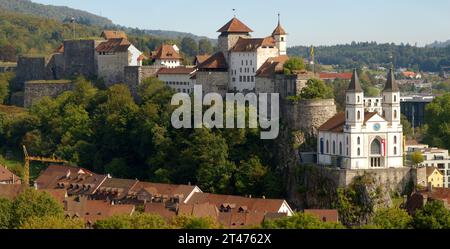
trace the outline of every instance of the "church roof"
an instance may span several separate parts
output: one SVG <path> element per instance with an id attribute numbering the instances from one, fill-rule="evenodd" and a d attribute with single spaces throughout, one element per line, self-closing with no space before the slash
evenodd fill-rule
<path id="1" fill-rule="evenodd" d="M 254 31 L 252 30 L 238 19 L 235 16 L 234 18 L 230 20 L 230 21 L 217 31 L 217 32 L 224 33 L 249 33 Z"/>
<path id="2" fill-rule="evenodd" d="M 221 52 L 219 52 L 211 56 L 203 62 L 201 63 L 197 66 L 199 70 L 206 69 L 217 69 L 224 70 L 228 69 L 228 65 L 225 58 L 224 54 Z"/>
<path id="3" fill-rule="evenodd" d="M 354 69 L 350 84 L 349 85 L 349 89 L 348 87 L 347 92 L 363 92 L 358 76 L 357 71 L 358 70 Z"/>
<path id="4" fill-rule="evenodd" d="M 275 29 L 272 34 L 273 36 L 278 35 L 287 35 L 286 31 L 283 28 L 280 23 L 279 21 L 278 24 L 276 28 Z"/>
<path id="5" fill-rule="evenodd" d="M 244 38 L 240 37 L 233 48 L 230 50 L 233 52 L 253 52 L 257 50 L 258 48 L 263 47 L 272 47 L 276 46 L 276 43 L 273 37 L 259 38 Z"/>
<path id="6" fill-rule="evenodd" d="M 344 127 L 346 122 L 345 117 L 345 113 L 342 112 L 337 114 L 326 122 L 321 126 L 320 126 L 318 130 L 321 131 L 340 133 L 344 132 Z M 365 112 L 364 119 L 364 124 L 368 122 L 371 118 L 378 114 L 376 113 L 378 112 Z"/>
<path id="7" fill-rule="evenodd" d="M 400 90 L 397 84 L 395 79 L 394 72 L 393 68 L 391 68 L 388 73 L 387 77 L 387 81 L 385 87 L 383 91 L 392 92 L 396 92 L 400 91 Z"/>

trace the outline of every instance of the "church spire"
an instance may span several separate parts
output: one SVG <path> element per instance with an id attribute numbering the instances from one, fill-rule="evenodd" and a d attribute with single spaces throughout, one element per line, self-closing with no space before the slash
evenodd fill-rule
<path id="1" fill-rule="evenodd" d="M 278 24 L 274 31 L 273 30 L 272 36 L 276 36 L 287 35 L 286 31 L 285 31 L 281 25 L 280 17 L 280 13 L 278 13 Z"/>
<path id="2" fill-rule="evenodd" d="M 396 92 L 400 91 L 395 79 L 394 70 L 392 65 L 388 73 L 387 77 L 387 81 L 385 87 L 383 91 L 388 92 Z"/>
<path id="3" fill-rule="evenodd" d="M 355 69 L 354 68 L 352 78 L 348 90 L 347 88 L 347 92 L 363 92 L 358 76 L 357 70 Z"/>

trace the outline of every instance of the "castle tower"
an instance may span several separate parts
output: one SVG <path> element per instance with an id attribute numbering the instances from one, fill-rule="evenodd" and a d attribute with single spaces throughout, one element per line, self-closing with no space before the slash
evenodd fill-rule
<path id="1" fill-rule="evenodd" d="M 286 55 L 287 53 L 287 34 L 281 25 L 280 18 L 280 14 L 278 14 L 278 24 L 274 31 L 273 30 L 272 37 L 275 39 L 277 48 L 279 49 L 279 55 Z"/>
<path id="2" fill-rule="evenodd" d="M 346 92 L 346 126 L 354 127 L 358 125 L 362 125 L 364 122 L 364 94 L 357 74 L 357 70 L 354 69 L 351 81 L 349 87 Z"/>
<path id="3" fill-rule="evenodd" d="M 254 31 L 252 30 L 238 19 L 235 17 L 216 32 L 221 32 L 218 39 L 218 45 L 219 51 L 223 53 L 228 63 L 229 61 L 229 51 L 233 48 L 240 37 L 247 38 L 251 38 L 250 33 Z"/>
<path id="4" fill-rule="evenodd" d="M 400 90 L 395 80 L 394 71 L 392 66 L 388 73 L 387 77 L 387 81 L 384 89 L 382 94 L 383 96 L 383 115 L 385 119 L 393 125 L 400 125 L 401 121 L 400 104 Z"/>

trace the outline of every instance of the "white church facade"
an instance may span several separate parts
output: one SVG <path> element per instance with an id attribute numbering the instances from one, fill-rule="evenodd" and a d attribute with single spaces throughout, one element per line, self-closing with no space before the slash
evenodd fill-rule
<path id="1" fill-rule="evenodd" d="M 364 95 L 355 69 L 349 88 L 346 93 L 346 109 L 344 113 L 340 113 L 329 120 L 319 128 L 318 137 L 318 155 L 317 160 L 319 165 L 331 165 L 346 169 L 354 170 L 359 169 L 374 169 L 397 168 L 403 167 L 403 130 L 400 119 L 400 92 L 395 80 L 392 68 L 388 75 L 387 82 L 382 94 L 382 112 L 381 116 L 378 112 L 368 112 L 365 110 Z"/>

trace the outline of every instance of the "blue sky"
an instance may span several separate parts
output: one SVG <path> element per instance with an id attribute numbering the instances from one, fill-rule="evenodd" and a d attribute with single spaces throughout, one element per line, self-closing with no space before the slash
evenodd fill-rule
<path id="1" fill-rule="evenodd" d="M 136 0 L 119 1 L 113 0 L 32 0 L 43 4 L 62 5 L 84 10 L 107 17 L 117 24 L 138 28 L 170 30 L 188 32 L 213 38 L 217 37 L 216 31 L 233 16 L 232 8 L 237 9 L 237 17 L 254 30 L 253 37 L 260 37 L 269 35 L 276 26 L 277 14 L 280 11 L 283 26 L 289 34 L 289 45 L 326 45 L 348 43 L 354 41 L 401 42 L 422 45 L 428 44 L 436 40 L 443 41 L 450 39 L 450 0 L 308 0 L 230 0 L 226 1 L 204 0 Z"/>

